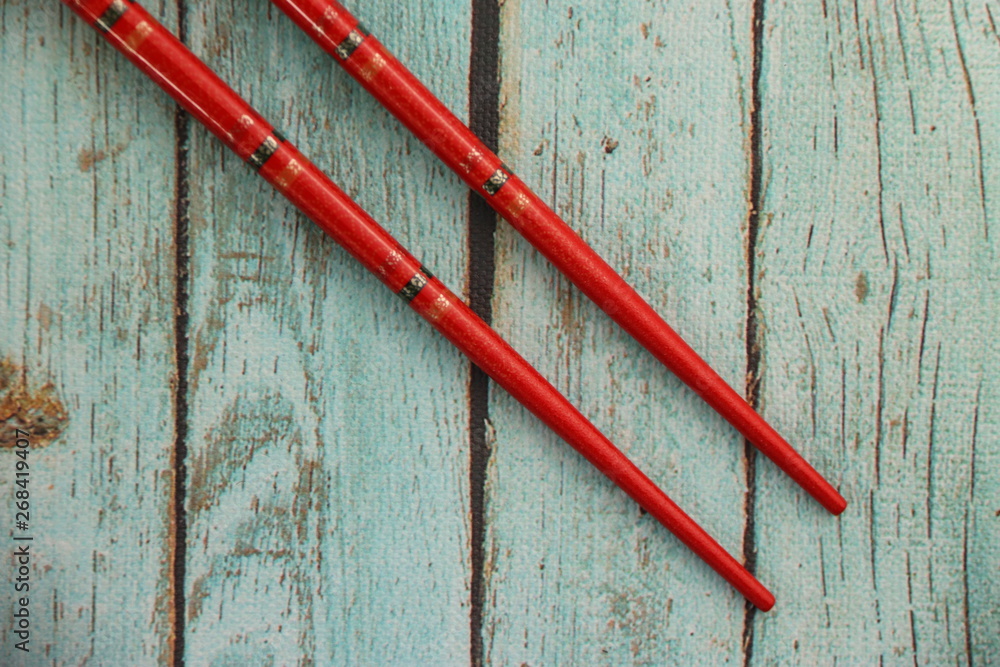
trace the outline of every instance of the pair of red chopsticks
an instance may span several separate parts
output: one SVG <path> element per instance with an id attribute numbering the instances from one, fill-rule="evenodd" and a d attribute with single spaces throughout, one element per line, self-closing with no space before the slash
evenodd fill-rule
<path id="1" fill-rule="evenodd" d="M 631 335 L 697 393 L 828 510 L 837 515 L 847 506 L 842 496 L 737 394 L 636 292 L 488 148 L 372 36 L 368 35 L 357 19 L 335 0 L 271 0 L 338 62 L 354 78 L 472 188 L 485 197 L 487 202 L 566 276 Z"/>
<path id="2" fill-rule="evenodd" d="M 489 375 L 641 505 L 755 605 L 766 612 L 773 605 L 775 597 L 659 489 L 543 377 L 251 107 L 142 8 L 130 0 L 62 0 L 262 176 L 387 285 Z M 831 512 L 840 513 L 846 504 L 842 497 L 760 417 L 621 278 L 485 146 L 339 4 L 330 0 L 271 0 L 339 61 L 351 74 L 593 300 Z"/>

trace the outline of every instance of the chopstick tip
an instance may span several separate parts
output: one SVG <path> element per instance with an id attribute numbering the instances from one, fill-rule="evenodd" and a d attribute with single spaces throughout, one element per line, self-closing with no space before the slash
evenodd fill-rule
<path id="1" fill-rule="evenodd" d="M 828 499 L 826 503 L 824 503 L 829 512 L 836 516 L 841 514 L 846 509 L 847 503 L 843 496 L 836 492 L 833 492 L 832 497 Z"/>
<path id="2" fill-rule="evenodd" d="M 762 611 L 766 612 L 770 610 L 775 603 L 775 597 L 768 588 L 763 585 L 760 581 L 747 572 L 745 579 L 738 584 L 734 584 L 737 588 L 749 602 Z"/>

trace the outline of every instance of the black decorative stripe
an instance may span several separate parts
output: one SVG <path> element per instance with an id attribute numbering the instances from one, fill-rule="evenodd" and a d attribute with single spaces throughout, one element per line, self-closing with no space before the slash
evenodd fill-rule
<path id="1" fill-rule="evenodd" d="M 95 21 L 95 27 L 102 32 L 108 32 L 111 28 L 122 16 L 128 10 L 128 6 L 124 0 L 114 0 L 101 16 Z"/>
<path id="2" fill-rule="evenodd" d="M 420 270 L 429 280 L 434 278 L 435 277 L 433 273 L 426 267 L 422 265 L 421 264 Z"/>
<path id="3" fill-rule="evenodd" d="M 354 29 L 348 35 L 336 48 L 336 54 L 342 60 L 348 59 L 364 40 L 366 35 L 360 31 L 360 23 L 358 28 Z"/>
<path id="4" fill-rule="evenodd" d="M 495 195 L 506 182 L 508 178 L 508 174 L 501 168 L 495 171 L 483 185 L 483 188 L 488 195 Z"/>
<path id="5" fill-rule="evenodd" d="M 248 159 L 248 163 L 256 170 L 259 170 L 270 157 L 277 151 L 278 143 L 274 136 L 268 135 L 260 145 Z"/>
<path id="6" fill-rule="evenodd" d="M 274 128 L 272 132 L 274 136 L 274 137 L 278 139 L 281 143 L 285 143 L 287 140 L 285 136 L 279 130 L 275 129 Z"/>
<path id="7" fill-rule="evenodd" d="M 416 273 L 398 293 L 401 298 L 408 303 L 411 302 L 428 282 L 427 277 L 421 272 Z"/>

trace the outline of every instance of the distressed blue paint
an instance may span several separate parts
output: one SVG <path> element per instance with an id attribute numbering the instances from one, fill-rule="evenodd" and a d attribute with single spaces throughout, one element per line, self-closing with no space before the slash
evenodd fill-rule
<path id="1" fill-rule="evenodd" d="M 759 246 L 759 304 L 762 320 L 762 399 L 767 417 L 786 428 L 823 469 L 835 471 L 850 506 L 838 523 L 795 496 L 771 468 L 759 467 L 756 531 L 761 576 L 777 582 L 779 603 L 773 614 L 755 619 L 754 660 L 764 664 L 793 659 L 809 665 L 836 657 L 846 663 L 927 664 L 994 664 L 1000 657 L 997 574 L 1000 570 L 1000 441 L 997 437 L 999 349 L 992 334 L 1000 301 L 996 238 L 997 214 L 1000 90 L 996 78 L 1000 49 L 988 12 L 998 13 L 996 4 L 934 2 L 926 3 L 781 2 L 767 5 L 762 81 L 765 192 Z"/>
<path id="2" fill-rule="evenodd" d="M 750 72 L 748 8 L 714 3 L 522 2 L 505 3 L 502 32 L 503 111 L 501 156 L 638 289 L 735 386 L 742 389 L 745 366 L 746 275 L 743 259 L 749 160 L 746 151 Z M 495 435 L 488 487 L 487 657 L 494 664 L 646 664 L 740 655 L 744 601 L 661 526 L 509 398 L 496 391 L 489 407 Z M 741 556 L 744 525 L 743 445 L 738 435 L 506 226 L 499 234 L 494 323 L 597 424 L 732 553 Z"/>
<path id="3" fill-rule="evenodd" d="M 745 546 L 747 471 L 739 438 L 502 224 L 498 229 L 494 319 L 498 328 L 734 553 L 756 548 L 758 572 L 779 596 L 774 612 L 751 616 L 720 580 L 502 392 L 492 392 L 483 640 L 489 663 L 854 664 L 990 664 L 999 660 L 1000 480 L 996 326 L 1000 52 L 996 2 L 765 2 L 760 87 L 762 198 L 757 235 L 749 239 L 751 8 L 729 2 L 507 2 L 502 9 L 502 156 L 644 293 L 735 387 L 744 384 L 748 284 L 759 320 L 761 404 L 767 418 L 842 487 L 851 504 L 842 519 L 830 518 L 763 458 L 756 465 L 752 542 Z M 185 644 L 188 664 L 464 663 L 469 656 L 468 363 L 197 127 L 189 140 L 190 276 Z M 0 79 L 11 92 L 0 113 L 7 144 L 0 156 L 2 371 L 16 406 L 55 396 L 69 417 L 57 439 L 32 453 L 37 588 L 32 598 L 38 652 L 25 664 L 170 664 L 171 652 L 174 318 L 175 111 L 166 97 L 64 9 L 12 0 L 0 5 Z M 188 42 L 449 284 L 465 285 L 466 190 L 335 65 L 266 2 L 186 2 Z M 377 2 L 352 9 L 460 114 L 466 110 L 470 17 L 468 4 Z M 171 28 L 178 24 L 173 2 L 150 6 Z M 3 618 L 0 663 L 9 657 L 11 620 Z M 0 497 L 10 497 L 10 478 L 0 474 Z"/>
<path id="4" fill-rule="evenodd" d="M 215 664 L 455 664 L 469 656 L 469 577 L 467 361 L 397 298 L 198 127 L 191 139 L 191 327 L 187 655 L 191 661 Z M 189 43 L 200 54 L 448 284 L 464 284 L 466 189 L 285 17 L 263 2 L 189 2 Z M 465 108 L 470 20 L 465 12 L 446 22 L 447 3 L 357 8 L 359 14 L 458 110 Z M 434 31 L 433 45 L 417 38 Z"/>
<path id="5" fill-rule="evenodd" d="M 0 494 L 3 509 L 0 628 L 0 663 L 24 665 L 61 664 L 169 664 L 171 657 L 171 533 L 173 413 L 171 381 L 174 375 L 173 307 L 174 111 L 169 99 L 149 90 L 148 82 L 60 4 L 11 1 L 0 4 L 0 77 L 6 93 L 0 116 L 4 142 L 0 157 L 0 353 L 25 377 L 28 392 L 5 404 L 3 419 L 39 391 L 64 405 L 67 422 L 50 444 L 30 450 L 31 535 L 31 651 L 27 656 L 13 648 L 13 588 L 14 454 L 8 439 L 0 450 Z M 153 2 L 149 9 L 174 24 L 173 6 Z M 32 419 L 32 432 L 49 432 L 49 427 Z M 4 433 L 20 421 L 5 422 Z"/>

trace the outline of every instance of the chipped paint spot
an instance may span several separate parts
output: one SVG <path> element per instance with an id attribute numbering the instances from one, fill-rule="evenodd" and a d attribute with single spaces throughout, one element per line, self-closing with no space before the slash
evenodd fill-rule
<path id="1" fill-rule="evenodd" d="M 158 474 L 158 482 L 153 486 L 160 495 L 160 507 L 169 506 L 172 511 L 159 513 L 161 534 L 168 537 L 161 542 L 161 556 L 159 560 L 159 575 L 156 586 L 156 592 L 149 622 L 159 640 L 158 662 L 162 665 L 174 665 L 174 644 L 172 638 L 178 623 L 174 601 L 176 593 L 174 575 L 176 558 L 179 554 L 177 548 L 176 515 L 174 509 L 175 492 L 174 473 L 173 469 L 161 469 Z"/>
<path id="2" fill-rule="evenodd" d="M 106 153 L 102 150 L 95 151 L 90 149 L 84 149 L 80 151 L 78 158 L 78 164 L 81 171 L 86 172 L 90 170 L 94 164 L 106 158 Z"/>
<path id="3" fill-rule="evenodd" d="M 201 614 L 204 600 L 209 597 L 210 593 L 209 589 L 210 585 L 207 575 L 202 575 L 195 579 L 193 583 L 187 599 L 187 605 L 186 618 L 189 623 L 196 621 Z"/>
<path id="4" fill-rule="evenodd" d="M 99 163 L 109 157 L 113 158 L 119 155 L 128 145 L 129 141 L 117 144 L 108 151 L 85 148 L 79 152 L 77 162 L 81 172 L 86 172 L 93 168 L 95 164 Z"/>
<path id="5" fill-rule="evenodd" d="M 53 314 L 50 308 L 46 304 L 42 303 L 38 308 L 37 317 L 39 324 L 44 331 L 48 331 L 50 330 L 53 318 Z"/>
<path id="6" fill-rule="evenodd" d="M 30 385 L 26 371 L 8 359 L 2 359 L 0 363 L 0 448 L 13 448 L 17 429 L 30 433 L 29 441 L 33 447 L 44 447 L 58 438 L 68 424 L 68 417 L 65 407 L 56 394 L 54 387 L 49 381 L 36 388 Z"/>
<path id="7" fill-rule="evenodd" d="M 858 274 L 855 284 L 855 295 L 858 303 L 862 303 L 865 301 L 869 291 L 869 285 L 867 279 L 866 273 L 863 271 Z"/>

